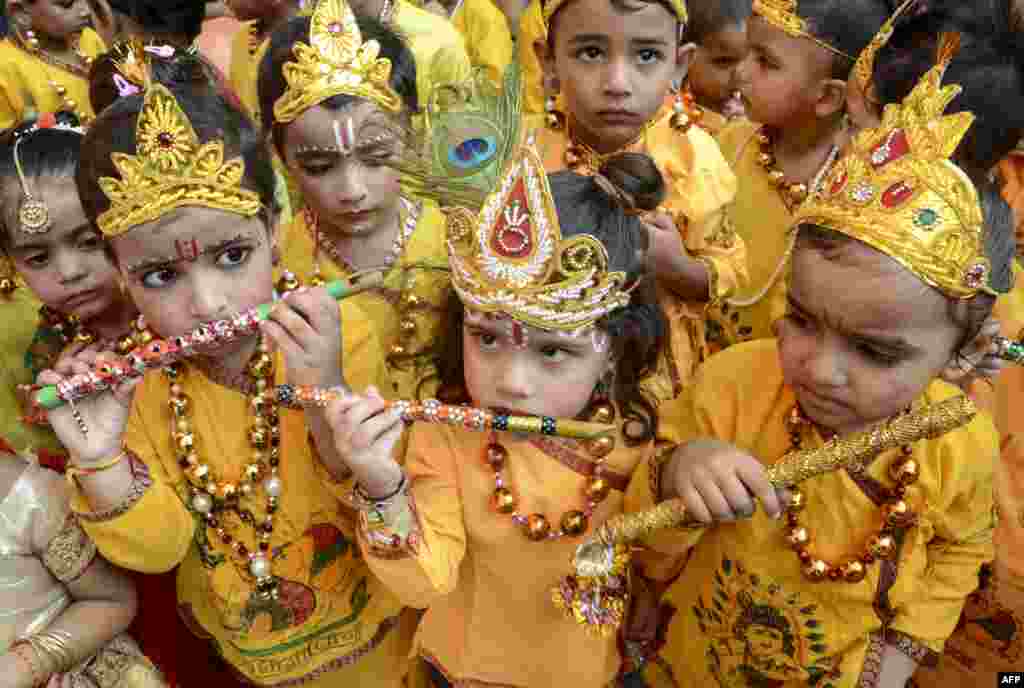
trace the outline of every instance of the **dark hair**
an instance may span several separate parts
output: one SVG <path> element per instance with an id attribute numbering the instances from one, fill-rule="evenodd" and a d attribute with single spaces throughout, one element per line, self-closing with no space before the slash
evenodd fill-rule
<path id="1" fill-rule="evenodd" d="M 0 247 L 8 245 L 10 228 L 6 226 L 8 189 L 11 184 L 18 189 L 20 199 L 21 188 L 14 156 L 14 144 L 20 140 L 17 152 L 25 177 L 30 180 L 44 176 L 57 177 L 73 177 L 78 163 L 83 134 L 67 127 L 80 127 L 80 122 L 75 114 L 63 111 L 54 114 L 58 127 L 35 129 L 37 120 L 28 120 L 0 135 L 0 177 L 4 186 L 0 195 Z"/>
<path id="2" fill-rule="evenodd" d="M 181 80 L 161 82 L 169 89 L 188 118 L 201 142 L 216 140 L 223 141 L 225 161 L 241 156 L 246 166 L 241 186 L 258 193 L 266 209 L 274 209 L 275 178 L 268 152 L 248 117 L 224 98 L 218 86 L 207 79 L 198 61 L 190 60 L 178 64 L 175 75 Z M 136 124 L 143 105 L 143 95 L 133 95 L 116 99 L 94 122 L 83 140 L 76 180 L 82 205 L 89 220 L 95 224 L 99 215 L 109 209 L 110 203 L 97 181 L 103 177 L 120 177 L 111 160 L 112 153 L 137 154 L 136 139 Z"/>
<path id="3" fill-rule="evenodd" d="M 845 54 L 856 58 L 868 45 L 891 14 L 890 9 L 885 0 L 800 0 L 797 12 L 807 23 L 809 31 L 812 35 Z M 855 60 L 833 54 L 832 78 L 846 80 L 849 76 Z"/>
<path id="4" fill-rule="evenodd" d="M 996 184 L 985 178 L 974 179 L 979 194 L 984 220 L 984 252 L 990 263 L 989 286 L 1001 293 L 1007 293 L 1013 286 L 1012 262 L 1015 256 L 1015 236 L 1012 210 L 1001 195 Z M 963 334 L 955 349 L 957 356 L 978 335 L 985 321 L 990 315 L 996 300 L 996 296 L 980 293 L 966 301 L 966 310 L 959 306 L 965 301 L 950 299 L 950 313 L 954 321 L 961 329 Z M 828 228 L 815 225 L 800 225 L 799 230 L 799 241 L 813 248 L 827 252 L 845 244 L 856 240 L 846 235 Z"/>
<path id="5" fill-rule="evenodd" d="M 894 38 L 880 52 L 875 65 L 874 82 L 877 96 L 882 104 L 899 103 L 908 95 L 923 75 L 935 65 L 938 36 L 947 31 L 960 33 L 960 47 L 950 64 L 944 78 L 944 83 L 960 85 L 963 90 L 950 104 L 948 112 L 969 111 L 975 115 L 975 124 L 956 150 L 955 161 L 972 174 L 986 172 L 1012 151 L 1024 133 L 1024 59 L 1020 47 L 1023 36 L 1008 29 L 1009 10 L 1005 0 L 979 0 L 965 6 L 958 2 L 934 2 L 928 12 L 916 15 L 898 24 Z"/>
<path id="6" fill-rule="evenodd" d="M 181 36 L 190 44 L 201 32 L 201 27 L 206 15 L 206 2 L 198 0 L 109 0 L 113 9 L 129 17 L 148 33 L 161 37 Z"/>
<path id="7" fill-rule="evenodd" d="M 653 160 L 640 153 L 622 153 L 614 156 L 602 166 L 600 173 L 617 191 L 612 197 L 596 179 L 567 171 L 550 174 L 549 180 L 563 238 L 586 233 L 599 239 L 608 250 L 610 270 L 626 272 L 628 283 L 637 283 L 629 305 L 606 316 L 598 325 L 608 332 L 618 361 L 613 398 L 621 408 L 629 442 L 643 442 L 652 439 L 657 427 L 656 407 L 640 392 L 640 382 L 656 370 L 658 357 L 667 338 L 667 322 L 659 304 L 652 279 L 645 278 L 646 234 L 637 215 L 626 211 L 622 202 L 635 204 L 635 210 L 655 210 L 665 197 L 664 181 Z M 438 346 L 440 383 L 439 397 L 450 403 L 464 403 L 469 401 L 464 379 L 462 338 L 464 305 L 452 290 L 448 298 L 444 341 Z"/>
<path id="8" fill-rule="evenodd" d="M 696 0 L 688 3 L 689 19 L 686 30 L 685 42 L 692 42 L 700 45 L 704 43 L 710 35 L 731 27 L 738 26 L 747 20 L 752 12 L 752 0 Z"/>
<path id="9" fill-rule="evenodd" d="M 258 83 L 259 99 L 263 129 L 271 133 L 275 146 L 280 150 L 283 145 L 283 128 L 274 120 L 274 104 L 285 93 L 287 86 L 283 72 L 284 64 L 294 59 L 294 45 L 299 42 L 308 43 L 311 21 L 310 17 L 295 17 L 273 32 L 270 38 L 270 45 L 260 64 Z M 413 54 L 403 39 L 390 28 L 373 18 L 357 16 L 357 22 L 364 41 L 375 40 L 380 44 L 380 56 L 391 61 L 390 85 L 401 98 L 407 113 L 411 115 L 419 112 L 419 102 L 416 88 L 417 68 Z M 358 99 L 347 95 L 339 95 L 326 99 L 321 105 L 334 111 L 345 107 Z"/>
<path id="10" fill-rule="evenodd" d="M 674 17 L 678 16 L 676 10 L 669 0 L 609 0 L 613 8 L 621 14 L 631 14 L 641 10 L 651 4 L 656 4 L 661 6 Z M 549 45 L 553 45 L 557 17 L 569 2 L 565 2 L 550 19 L 547 37 Z M 555 0 L 541 0 L 542 7 L 549 2 L 553 2 Z M 677 28 L 680 25 L 677 18 Z"/>

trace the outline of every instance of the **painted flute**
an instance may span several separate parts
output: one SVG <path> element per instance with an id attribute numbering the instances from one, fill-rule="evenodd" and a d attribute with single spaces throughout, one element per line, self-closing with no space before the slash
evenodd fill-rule
<path id="1" fill-rule="evenodd" d="M 125 379 L 141 377 L 149 370 L 161 368 L 190 357 L 209 349 L 258 332 L 258 324 L 268 318 L 274 304 L 268 302 L 227 319 L 206 323 L 187 334 L 167 339 L 156 339 L 137 347 L 117 361 L 104 362 L 88 372 L 68 377 L 57 385 L 34 387 L 30 397 L 37 408 L 45 410 L 57 408 L 66 404 L 73 404 L 94 395 L 110 389 Z M 379 285 L 383 278 L 381 273 L 364 274 L 356 285 L 346 280 L 338 280 L 324 285 L 329 294 L 339 301 Z"/>
<path id="2" fill-rule="evenodd" d="M 399 400 L 387 402 L 387 408 L 397 408 L 406 422 L 424 422 L 450 425 L 476 431 L 502 431 L 553 436 L 584 440 L 598 439 L 614 432 L 615 426 L 606 424 L 541 416 L 522 416 L 499 414 L 477 407 L 445 404 L 435 399 L 420 401 Z M 276 403 L 291 408 L 302 408 L 309 405 L 322 407 L 351 393 L 342 387 L 329 389 L 287 385 L 280 385 L 275 388 Z"/>

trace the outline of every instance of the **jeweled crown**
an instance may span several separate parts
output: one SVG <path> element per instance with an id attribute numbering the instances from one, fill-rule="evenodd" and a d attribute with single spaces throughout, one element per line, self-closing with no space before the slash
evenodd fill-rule
<path id="1" fill-rule="evenodd" d="M 798 13 L 798 0 L 753 0 L 752 11 L 759 17 L 793 37 L 809 39 L 835 54 L 846 58 L 852 61 L 854 57 L 840 50 L 814 35 L 807 23 Z"/>
<path id="2" fill-rule="evenodd" d="M 575 332 L 591 326 L 611 312 L 628 305 L 631 296 L 625 287 L 626 273 L 608 271 L 608 254 L 603 244 L 592 235 L 578 234 L 564 240 L 542 161 L 535 150 L 527 144 L 513 159 L 496 188 L 487 198 L 478 216 L 466 213 L 460 222 L 449 221 L 448 249 L 453 286 L 465 305 L 482 312 L 501 312 L 524 323 L 546 330 Z"/>
<path id="3" fill-rule="evenodd" d="M 157 219 L 176 208 L 198 206 L 222 210 L 249 217 L 259 212 L 262 203 L 258 194 L 241 186 L 245 171 L 244 162 L 240 157 L 224 162 L 224 143 L 218 140 L 201 143 L 190 121 L 172 93 L 161 84 L 151 83 L 146 88 L 143 106 L 137 119 L 135 137 L 137 154 L 113 153 L 110 157 L 121 178 L 103 177 L 97 182 L 110 202 L 110 208 L 99 216 L 97 224 L 106 237 L 118 236 L 137 226 Z"/>
<path id="4" fill-rule="evenodd" d="M 973 123 L 974 115 L 964 112 L 945 116 L 944 111 L 961 90 L 959 86 L 941 84 L 948 57 L 928 72 L 901 104 L 886 106 L 880 127 L 863 131 L 855 137 L 847 154 L 835 166 L 818 191 L 796 212 L 796 224 L 812 224 L 826 227 L 859 240 L 900 262 L 926 283 L 955 299 L 971 298 L 980 292 L 996 294 L 989 285 L 990 264 L 984 250 L 984 221 L 977 190 L 966 174 L 949 159 Z"/>
<path id="5" fill-rule="evenodd" d="M 853 68 L 853 76 L 863 94 L 867 95 L 872 82 L 875 64 L 878 52 L 888 44 L 894 34 L 897 21 L 910 9 L 918 4 L 919 0 L 905 0 L 895 11 L 875 35 L 869 44 L 858 57 Z"/>
<path id="6" fill-rule="evenodd" d="M 345 0 L 320 0 L 313 11 L 310 26 L 310 44 L 298 43 L 294 46 L 294 60 L 283 65 L 283 74 L 288 86 L 286 91 L 274 104 L 275 121 L 286 123 L 293 121 L 310 108 L 333 96 L 345 94 L 370 100 L 386 111 L 399 112 L 402 106 L 401 98 L 390 86 L 391 61 L 380 57 L 380 44 L 374 40 L 363 41 L 355 16 Z"/>

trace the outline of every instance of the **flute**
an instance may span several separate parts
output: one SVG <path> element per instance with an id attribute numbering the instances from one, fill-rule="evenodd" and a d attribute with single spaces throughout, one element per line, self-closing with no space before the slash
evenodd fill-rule
<path id="1" fill-rule="evenodd" d="M 32 403 L 39 409 L 48 410 L 75 403 L 112 388 L 121 381 L 144 376 L 147 371 L 162 368 L 210 349 L 259 332 L 259 322 L 266 321 L 275 304 L 267 302 L 227 319 L 205 323 L 189 333 L 168 339 L 156 339 L 137 347 L 117 361 L 103 362 L 87 373 L 77 374 L 51 386 L 33 386 Z M 354 284 L 345 280 L 337 280 L 324 285 L 330 296 L 340 301 L 377 286 L 383 281 L 382 273 L 370 273 L 360 276 L 359 282 Z"/>
<path id="2" fill-rule="evenodd" d="M 499 414 L 477 407 L 445 404 L 434 398 L 422 401 L 399 400 L 387 402 L 386 409 L 399 409 L 403 420 L 408 423 L 421 422 L 444 424 L 476 431 L 504 431 L 517 433 L 536 434 L 584 440 L 598 439 L 614 432 L 616 426 L 606 424 L 544 416 L 526 416 Z M 349 390 L 342 388 L 329 389 L 301 386 L 280 385 L 275 388 L 275 397 L 278 404 L 291 408 L 302 408 L 309 405 L 322 407 L 349 394 Z"/>
<path id="3" fill-rule="evenodd" d="M 594 531 L 576 550 L 571 562 L 573 573 L 552 589 L 552 602 L 582 625 L 599 634 L 610 634 L 621 625 L 628 601 L 629 545 L 659 530 L 676 527 L 703 527 L 690 518 L 680 499 L 665 501 L 646 511 L 615 516 Z M 820 448 L 791 452 L 765 471 L 774 487 L 790 487 L 810 478 L 844 468 L 862 468 L 867 461 L 884 451 L 920 440 L 937 438 L 968 423 L 978 412 L 970 398 L 961 395 L 878 424 L 865 431 L 845 437 L 832 439 Z"/>

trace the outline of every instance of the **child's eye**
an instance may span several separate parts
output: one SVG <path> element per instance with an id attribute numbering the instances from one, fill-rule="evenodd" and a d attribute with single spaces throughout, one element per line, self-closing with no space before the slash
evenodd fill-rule
<path id="1" fill-rule="evenodd" d="M 712 60 L 712 64 L 716 67 L 723 70 L 732 69 L 740 61 L 731 57 L 719 57 Z"/>
<path id="2" fill-rule="evenodd" d="M 646 49 L 639 51 L 638 56 L 641 64 L 648 64 L 660 61 L 663 59 L 663 54 L 661 51 L 654 49 Z"/>
<path id="3" fill-rule="evenodd" d="M 229 247 L 217 256 L 217 264 L 221 267 L 233 268 L 243 264 L 251 254 L 251 248 L 243 246 Z"/>
<path id="4" fill-rule="evenodd" d="M 47 265 L 49 260 L 49 256 L 48 252 L 39 252 L 41 253 L 29 254 L 23 259 L 24 263 L 31 268 L 38 269 Z"/>
<path id="5" fill-rule="evenodd" d="M 788 321 L 793 325 L 800 329 L 807 329 L 810 325 L 808 319 L 802 315 L 794 311 L 787 311 L 785 315 L 786 320 Z"/>
<path id="6" fill-rule="evenodd" d="M 487 332 L 476 332 L 474 335 L 478 342 L 480 349 L 487 351 L 495 351 L 498 347 L 498 338 L 495 334 Z"/>
<path id="7" fill-rule="evenodd" d="M 571 353 L 565 348 L 554 346 L 544 346 L 540 351 L 541 354 L 548 363 L 558 363 L 564 361 Z"/>
<path id="8" fill-rule="evenodd" d="M 303 163 L 302 168 L 304 173 L 310 176 L 317 177 L 325 175 L 333 169 L 334 164 L 328 163 Z"/>
<path id="9" fill-rule="evenodd" d="M 576 56 L 577 59 L 586 62 L 599 60 L 603 55 L 603 51 L 599 48 L 595 46 L 586 46 L 577 51 Z"/>
<path id="10" fill-rule="evenodd" d="M 103 240 L 99 237 L 95 235 L 89 235 L 81 238 L 78 245 L 81 250 L 91 251 L 103 248 Z"/>
<path id="11" fill-rule="evenodd" d="M 167 287 L 174 281 L 178 274 L 176 270 L 170 267 L 162 267 L 145 272 L 142 276 L 140 281 L 145 288 L 157 289 Z"/>
<path id="12" fill-rule="evenodd" d="M 900 356 L 892 353 L 880 350 L 868 344 L 858 344 L 856 349 L 870 361 L 875 364 L 884 367 L 891 367 L 897 365 L 901 360 Z"/>

